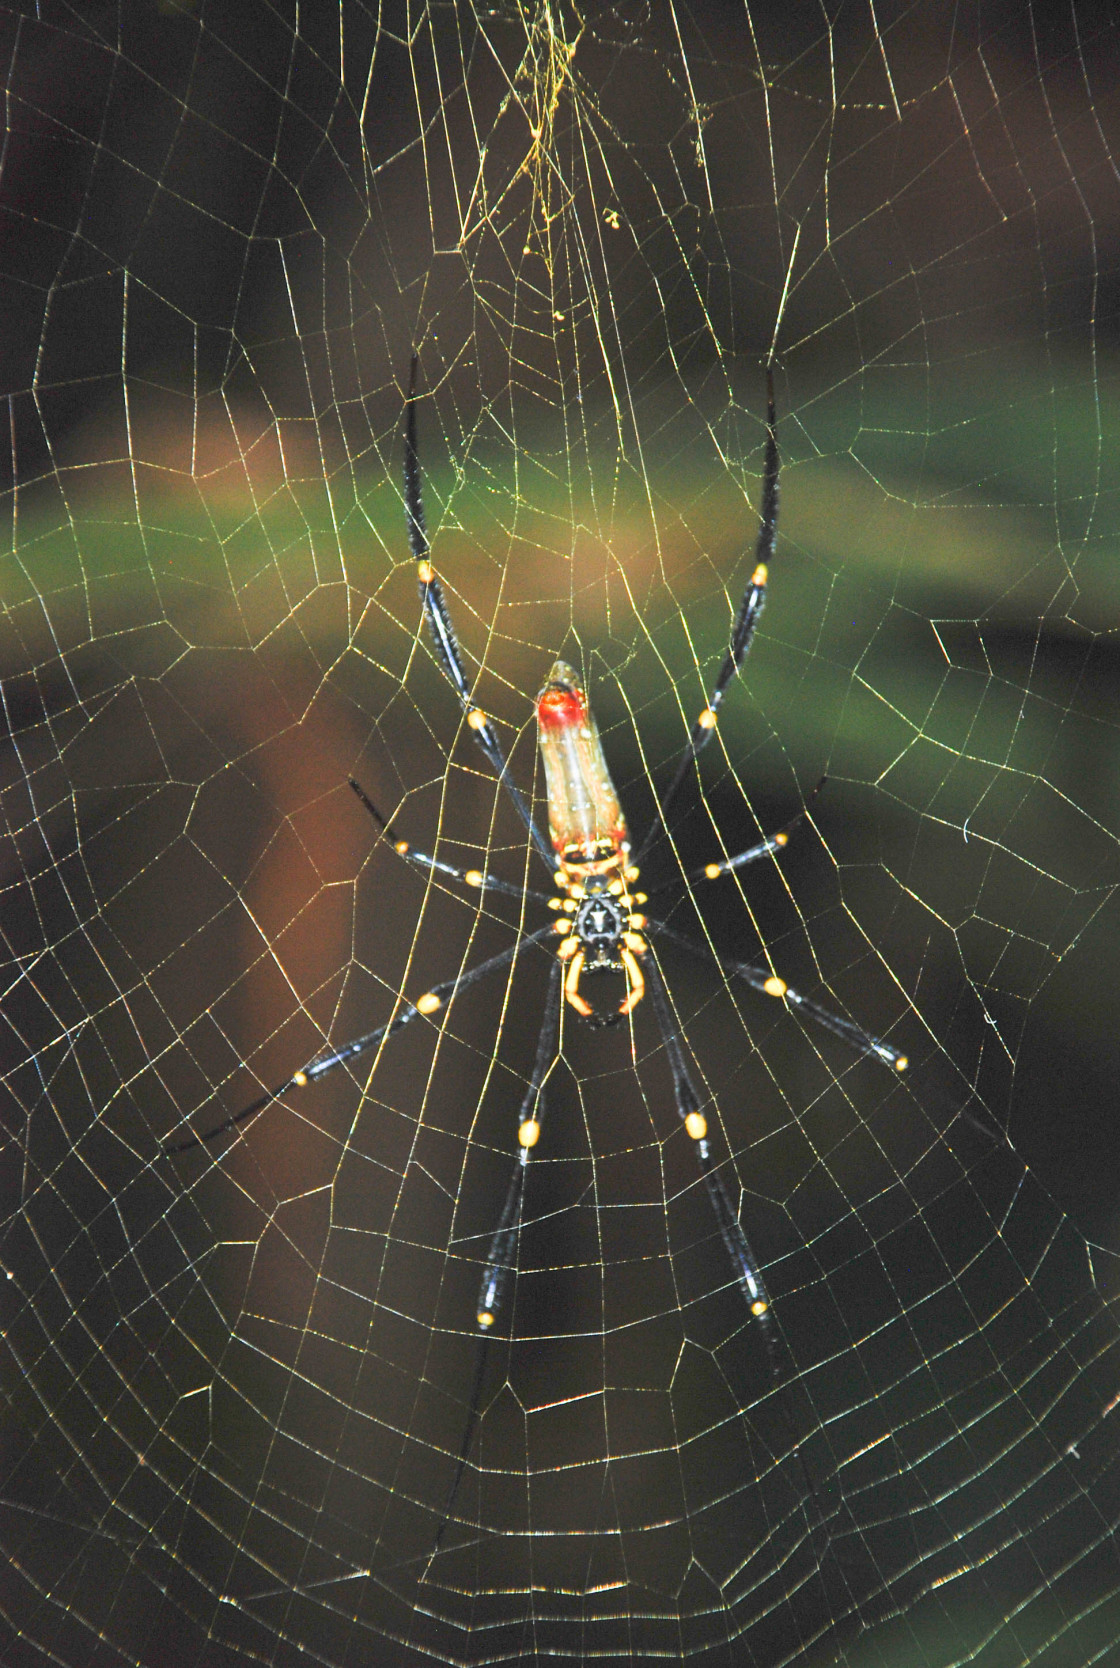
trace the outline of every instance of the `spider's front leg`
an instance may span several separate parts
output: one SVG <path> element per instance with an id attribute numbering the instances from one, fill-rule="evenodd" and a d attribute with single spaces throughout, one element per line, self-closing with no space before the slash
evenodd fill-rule
<path id="1" fill-rule="evenodd" d="M 781 1378 L 775 1327 L 766 1284 L 712 1156 L 708 1141 L 708 1125 L 686 1060 L 682 1041 L 654 953 L 648 949 L 642 957 L 655 1015 L 673 1077 L 677 1109 L 694 1150 L 737 1285 L 752 1317 L 762 1325 L 773 1376 L 776 1382 Z"/>
<path id="2" fill-rule="evenodd" d="M 484 1334 L 493 1327 L 502 1304 L 515 1258 L 527 1172 L 533 1151 L 539 1141 L 544 1115 L 544 1084 L 555 1060 L 558 1037 L 562 964 L 558 961 L 553 964 L 548 997 L 539 1037 L 534 1069 L 520 1108 L 517 1135 L 519 1149 L 500 1218 L 491 1240 L 487 1262 L 480 1286 L 476 1314 L 477 1325 Z"/>
<path id="3" fill-rule="evenodd" d="M 488 1342 L 502 1306 L 516 1258 L 528 1168 L 540 1136 L 544 1114 L 544 1086 L 557 1055 L 562 964 L 554 960 L 532 1076 L 522 1101 L 518 1119 L 518 1152 L 498 1224 L 491 1239 L 476 1306 L 478 1345 L 468 1404 L 468 1413 L 456 1466 L 430 1557 L 439 1552 L 473 1443 L 481 1399 Z"/>

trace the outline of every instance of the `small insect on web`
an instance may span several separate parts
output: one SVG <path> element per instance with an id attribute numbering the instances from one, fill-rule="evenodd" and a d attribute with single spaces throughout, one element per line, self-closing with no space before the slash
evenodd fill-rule
<path id="1" fill-rule="evenodd" d="M 765 964 L 715 959 L 710 949 L 644 912 L 650 896 L 635 889 L 642 860 L 667 833 L 669 814 L 686 776 L 715 730 L 724 694 L 748 654 L 764 603 L 777 526 L 779 471 L 772 365 L 767 367 L 767 433 L 756 563 L 735 616 L 730 641 L 706 705 L 694 723 L 669 785 L 635 854 L 585 693 L 572 667 L 557 659 L 536 700 L 536 713 L 548 803 L 549 839 L 513 779 L 493 722 L 473 699 L 447 603 L 432 563 L 424 517 L 417 443 L 414 357 L 405 420 L 404 494 L 410 546 L 417 564 L 420 598 L 437 659 L 455 689 L 469 726 L 552 876 L 553 894 L 516 885 L 478 869 L 463 870 L 413 847 L 391 827 L 356 781 L 349 785 L 403 860 L 424 872 L 547 907 L 559 917 L 406 1004 L 390 1021 L 311 1060 L 283 1082 L 203 1134 L 163 1144 L 171 1155 L 214 1141 L 264 1110 L 364 1054 L 417 1018 L 430 1018 L 469 987 L 517 961 L 529 947 L 557 940 L 534 1066 L 518 1115 L 518 1151 L 503 1207 L 491 1240 L 476 1305 L 476 1325 L 483 1344 L 500 1314 L 514 1265 L 528 1168 L 542 1131 L 545 1083 L 557 1050 L 563 1003 L 590 1026 L 614 1026 L 648 998 L 672 1075 L 677 1112 L 694 1147 L 735 1283 L 765 1337 L 772 1376 L 779 1381 L 781 1372 L 767 1285 L 709 1147 L 707 1122 L 653 946 L 659 937 L 716 964 L 726 977 L 777 1000 L 899 1074 L 908 1069 L 906 1056 L 846 1018 L 800 994 Z M 685 876 L 687 883 L 708 883 L 781 851 L 805 809 L 789 825 L 745 850 Z M 613 1011 L 602 1012 L 587 998 L 586 981 L 606 971 L 624 976 L 626 995 Z M 480 1349 L 452 1499 L 473 1440 L 485 1356 Z"/>

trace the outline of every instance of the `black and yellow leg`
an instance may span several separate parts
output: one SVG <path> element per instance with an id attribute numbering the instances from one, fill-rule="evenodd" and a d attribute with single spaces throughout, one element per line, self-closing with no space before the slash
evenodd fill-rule
<path id="1" fill-rule="evenodd" d="M 432 564 L 425 521 L 417 446 L 415 396 L 417 358 L 412 356 L 405 428 L 404 495 L 409 543 L 417 565 L 419 593 L 433 646 L 440 666 L 455 689 L 470 728 L 549 868 L 555 867 L 550 844 L 536 824 L 529 806 L 509 773 L 504 752 L 491 719 L 474 702 L 454 628 L 440 582 Z"/>
<path id="2" fill-rule="evenodd" d="M 840 1038 L 858 1053 L 876 1058 L 901 1075 L 908 1069 L 909 1060 L 906 1054 L 883 1041 L 845 1017 L 804 996 L 767 968 L 753 963 L 726 961 L 714 958 L 726 977 L 741 981 L 760 993 L 784 1002 L 793 1013 L 803 1015 L 815 1024 Z M 705 961 L 713 959 L 711 950 L 662 923 L 651 923 L 650 929 Z"/>
<path id="3" fill-rule="evenodd" d="M 517 1137 L 519 1149 L 500 1219 L 491 1241 L 486 1267 L 480 1285 L 475 1321 L 482 1332 L 488 1332 L 493 1326 L 502 1304 L 516 1253 L 525 1184 L 529 1163 L 540 1137 L 544 1114 L 544 1084 L 556 1056 L 562 963 L 554 962 L 533 1072 L 520 1108 Z"/>
<path id="4" fill-rule="evenodd" d="M 801 811 L 782 828 L 753 846 L 731 857 L 709 863 L 702 869 L 691 873 L 686 877 L 690 882 L 711 881 L 738 870 L 754 862 L 782 851 L 788 845 L 791 834 L 805 818 L 814 799 L 827 782 L 827 776 L 822 776 L 810 793 Z"/>
<path id="5" fill-rule="evenodd" d="M 522 938 L 510 948 L 434 987 L 412 1003 L 404 1005 L 392 1020 L 328 1053 L 318 1056 L 275 1088 L 267 1091 L 255 1100 L 202 1135 L 192 1134 L 177 1142 L 163 1142 L 163 1153 L 169 1156 L 215 1140 L 272 1104 L 317 1081 L 326 1074 L 366 1053 L 418 1017 L 431 1017 L 464 990 L 490 974 L 515 962 L 528 946 L 541 943 L 555 931 L 551 924 Z"/>
<path id="6" fill-rule="evenodd" d="M 642 958 L 653 1008 L 672 1073 L 678 1113 L 693 1144 L 698 1166 L 705 1183 L 734 1278 L 752 1317 L 760 1323 L 767 1347 L 772 1374 L 777 1381 L 780 1377 L 776 1335 L 766 1284 L 711 1153 L 707 1137 L 708 1127 L 685 1057 L 680 1034 L 655 957 L 648 950 Z"/>
<path id="7" fill-rule="evenodd" d="M 429 1564 L 439 1550 L 450 1518 L 472 1445 L 479 1412 L 489 1341 L 508 1288 L 508 1283 L 515 1262 L 529 1160 L 538 1141 L 544 1114 L 544 1086 L 556 1053 L 563 965 L 555 960 L 531 1078 L 521 1104 L 518 1127 L 519 1150 L 497 1228 L 492 1237 L 476 1304 L 477 1348 L 468 1404 L 468 1413 L 456 1465 L 438 1531 L 435 1536 Z"/>
<path id="8" fill-rule="evenodd" d="M 384 833 L 398 856 L 422 871 L 441 875 L 457 880 L 471 888 L 513 896 L 519 900 L 528 899 L 548 905 L 553 901 L 549 894 L 508 882 L 478 869 L 463 869 L 435 858 L 404 840 L 382 815 L 356 780 L 350 777 L 349 785 L 363 806 Z"/>
<path id="9" fill-rule="evenodd" d="M 767 365 L 767 431 L 760 516 L 755 555 L 755 567 L 744 591 L 732 627 L 730 641 L 707 703 L 694 722 L 687 743 L 648 832 L 634 860 L 638 865 L 666 830 L 668 813 L 687 773 L 715 731 L 724 694 L 748 654 L 765 601 L 768 578 L 768 564 L 772 559 L 775 545 L 778 508 L 780 461 L 777 447 L 773 368 Z"/>

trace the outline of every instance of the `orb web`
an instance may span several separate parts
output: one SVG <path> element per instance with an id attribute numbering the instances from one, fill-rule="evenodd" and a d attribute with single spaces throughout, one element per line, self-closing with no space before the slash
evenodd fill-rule
<path id="1" fill-rule="evenodd" d="M 1107 956 L 1116 880 L 1115 421 L 1116 42 L 1102 17 L 989 7 L 790 16 L 782 7 L 377 6 L 224 8 L 168 3 L 7 14 L 3 170 L 8 430 L 1 688 L 4 704 L 4 1661 L 144 1664 L 590 1661 L 1091 1663 L 1117 1632 L 1115 993 Z M 547 891 L 547 878 L 429 650 L 408 545 L 401 482 L 403 406 L 412 354 L 431 546 L 473 685 L 544 825 L 532 703 L 557 655 L 585 679 L 629 823 L 640 840 L 710 687 L 755 556 L 768 364 L 775 364 L 783 495 L 769 600 L 749 659 L 641 877 L 674 931 L 658 952 L 724 1178 L 773 1297 L 779 1373 L 743 1303 L 674 1103 L 666 1052 L 646 1002 L 627 1025 L 591 1032 L 567 1010 L 520 1225 L 514 1282 L 484 1359 L 466 1462 L 478 1282 L 503 1201 L 546 1000 L 549 958 L 539 951 L 203 1149 L 166 1151 L 543 923 L 537 904 L 409 869 L 348 790 L 355 777 L 405 838 L 449 864 Z M 909 1055 L 898 1075 L 733 977 L 750 959 Z M 779 856 L 708 884 L 686 879 L 804 813 Z"/>

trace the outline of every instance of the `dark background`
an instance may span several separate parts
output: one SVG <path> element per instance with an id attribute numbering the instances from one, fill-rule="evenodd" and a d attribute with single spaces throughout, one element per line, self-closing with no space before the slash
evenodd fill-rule
<path id="1" fill-rule="evenodd" d="M 5 1266 L 7 1270 L 8 1662 L 299 1660 L 521 1659 L 652 1652 L 824 1662 L 841 1645 L 904 1661 L 909 1648 L 1084 1663 L 1115 1625 L 1113 1445 L 1117 1031 L 1113 944 L 1116 868 L 1118 41 L 1108 7 L 797 13 L 779 7 L 301 10 L 137 4 L 5 13 L 8 108 L 0 180 L 9 531 L 0 658 L 5 717 Z M 160 1139 L 211 1124 L 460 966 L 507 945 L 519 911 L 431 887 L 393 858 L 345 785 L 353 773 L 418 846 L 520 879 L 525 845 L 423 643 L 399 491 L 403 391 L 415 347 L 429 524 L 466 654 L 526 788 L 534 780 L 532 697 L 557 652 L 585 673 L 631 823 L 642 830 L 712 675 L 753 557 L 766 362 L 775 331 L 783 505 L 771 597 L 750 663 L 649 883 L 662 884 L 789 821 L 829 774 L 782 862 L 682 903 L 672 920 L 730 957 L 767 953 L 788 979 L 911 1053 L 912 1091 L 667 951 L 665 963 L 795 1369 L 778 1393 L 727 1279 L 647 1014 L 627 1038 L 568 1030 L 522 1244 L 515 1304 L 487 1369 L 484 1418 L 443 1556 L 423 1577 L 466 1416 L 474 1286 L 502 1195 L 544 992 L 544 958 L 395 1041 L 392 1053 L 259 1118 L 236 1142 L 168 1163 Z"/>

